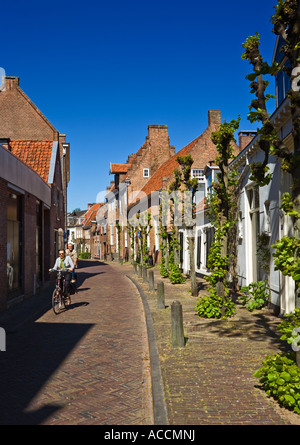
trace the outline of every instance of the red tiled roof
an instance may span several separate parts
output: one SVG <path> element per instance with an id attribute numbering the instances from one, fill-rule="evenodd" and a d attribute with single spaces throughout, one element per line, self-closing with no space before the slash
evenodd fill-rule
<path id="1" fill-rule="evenodd" d="M 103 203 L 97 203 L 92 206 L 91 206 L 89 210 L 85 213 L 83 223 L 82 221 L 82 226 L 85 227 L 89 226 L 92 223 L 90 222 L 96 219 L 96 215 L 99 208 L 99 207 L 103 205 Z"/>
<path id="2" fill-rule="evenodd" d="M 163 185 L 163 177 L 170 177 L 173 173 L 175 169 L 177 169 L 179 164 L 176 160 L 178 156 L 186 156 L 191 150 L 197 142 L 201 136 L 199 136 L 178 152 L 176 153 L 159 168 L 145 185 L 141 191 L 148 196 L 151 192 L 160 190 Z M 141 197 L 137 196 L 137 200 Z"/>
<path id="3" fill-rule="evenodd" d="M 111 164 L 110 172 L 113 174 L 118 173 L 127 173 L 128 167 L 128 165 L 126 164 Z"/>
<path id="4" fill-rule="evenodd" d="M 11 140 L 10 143 L 11 152 L 16 156 L 23 162 L 30 167 L 39 174 L 43 180 L 47 183 L 48 179 L 50 164 L 51 157 L 52 151 L 53 141 L 33 141 L 15 140 Z"/>

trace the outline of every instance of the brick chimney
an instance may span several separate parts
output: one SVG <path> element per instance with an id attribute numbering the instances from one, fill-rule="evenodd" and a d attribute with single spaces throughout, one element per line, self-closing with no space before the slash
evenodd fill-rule
<path id="1" fill-rule="evenodd" d="M 19 86 L 19 77 L 11 76 L 6 76 L 5 79 L 5 90 L 7 91 L 16 89 L 17 86 Z"/>
<path id="2" fill-rule="evenodd" d="M 219 126 L 221 123 L 221 114 L 220 110 L 209 110 L 208 113 L 208 126 L 215 125 Z"/>
<path id="3" fill-rule="evenodd" d="M 255 131 L 241 131 L 238 133 L 239 141 L 239 148 L 241 152 L 251 141 L 256 135 L 258 133 Z"/>

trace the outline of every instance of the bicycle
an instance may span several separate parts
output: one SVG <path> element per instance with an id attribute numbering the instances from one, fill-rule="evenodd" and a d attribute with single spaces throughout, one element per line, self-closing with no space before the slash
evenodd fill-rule
<path id="1" fill-rule="evenodd" d="M 64 273 L 62 272 L 68 272 L 68 270 L 58 270 L 57 274 L 56 285 L 52 295 L 52 306 L 53 310 L 56 315 L 60 313 L 63 310 L 67 309 L 68 305 L 66 307 L 65 300 L 66 300 L 65 285 Z"/>

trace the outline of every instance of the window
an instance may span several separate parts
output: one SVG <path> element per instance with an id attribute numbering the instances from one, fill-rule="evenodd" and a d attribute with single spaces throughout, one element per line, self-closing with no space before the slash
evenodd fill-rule
<path id="1" fill-rule="evenodd" d="M 201 263 L 201 231 L 198 231 L 197 236 L 197 268 L 200 269 Z"/>
<path id="2" fill-rule="evenodd" d="M 191 173 L 192 178 L 197 178 L 203 180 L 204 178 L 204 170 L 202 169 L 193 169 L 192 168 Z"/>
<path id="3" fill-rule="evenodd" d="M 243 216 L 242 211 L 239 211 L 238 214 L 238 228 L 237 235 L 239 236 L 237 236 L 239 240 L 242 240 L 243 238 Z"/>
<path id="4" fill-rule="evenodd" d="M 259 205 L 260 207 L 259 200 L 259 191 L 258 187 L 254 187 L 250 189 L 249 188 L 248 195 L 250 211 L 255 211 L 259 210 Z"/>
<path id="5" fill-rule="evenodd" d="M 264 231 L 268 234 L 270 234 L 271 225 L 270 222 L 270 201 L 265 201 L 264 206 Z"/>
<path id="6" fill-rule="evenodd" d="M 149 169 L 148 168 L 144 168 L 143 171 L 143 177 L 148 178 L 149 178 Z"/>

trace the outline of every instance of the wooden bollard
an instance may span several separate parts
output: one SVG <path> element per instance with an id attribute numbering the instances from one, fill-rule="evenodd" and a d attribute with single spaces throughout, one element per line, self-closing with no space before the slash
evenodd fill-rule
<path id="1" fill-rule="evenodd" d="M 142 265 L 139 265 L 138 268 L 138 278 L 142 278 Z"/>
<path id="2" fill-rule="evenodd" d="M 154 274 L 153 270 L 149 270 L 148 276 L 149 278 L 149 291 L 154 291 Z"/>
<path id="3" fill-rule="evenodd" d="M 148 281 L 147 278 L 147 270 L 146 266 L 143 266 L 142 271 L 143 269 L 143 282 L 147 282 Z"/>
<path id="4" fill-rule="evenodd" d="M 133 262 L 133 268 L 134 274 L 137 274 L 137 263 Z"/>
<path id="5" fill-rule="evenodd" d="M 165 300 L 164 289 L 164 285 L 163 281 L 159 281 L 157 284 L 157 305 L 158 309 L 165 309 Z"/>
<path id="6" fill-rule="evenodd" d="M 172 346 L 175 347 L 184 347 L 185 345 L 183 326 L 183 322 L 182 307 L 181 303 L 178 301 L 174 301 L 171 306 L 171 310 L 172 332 Z"/>

